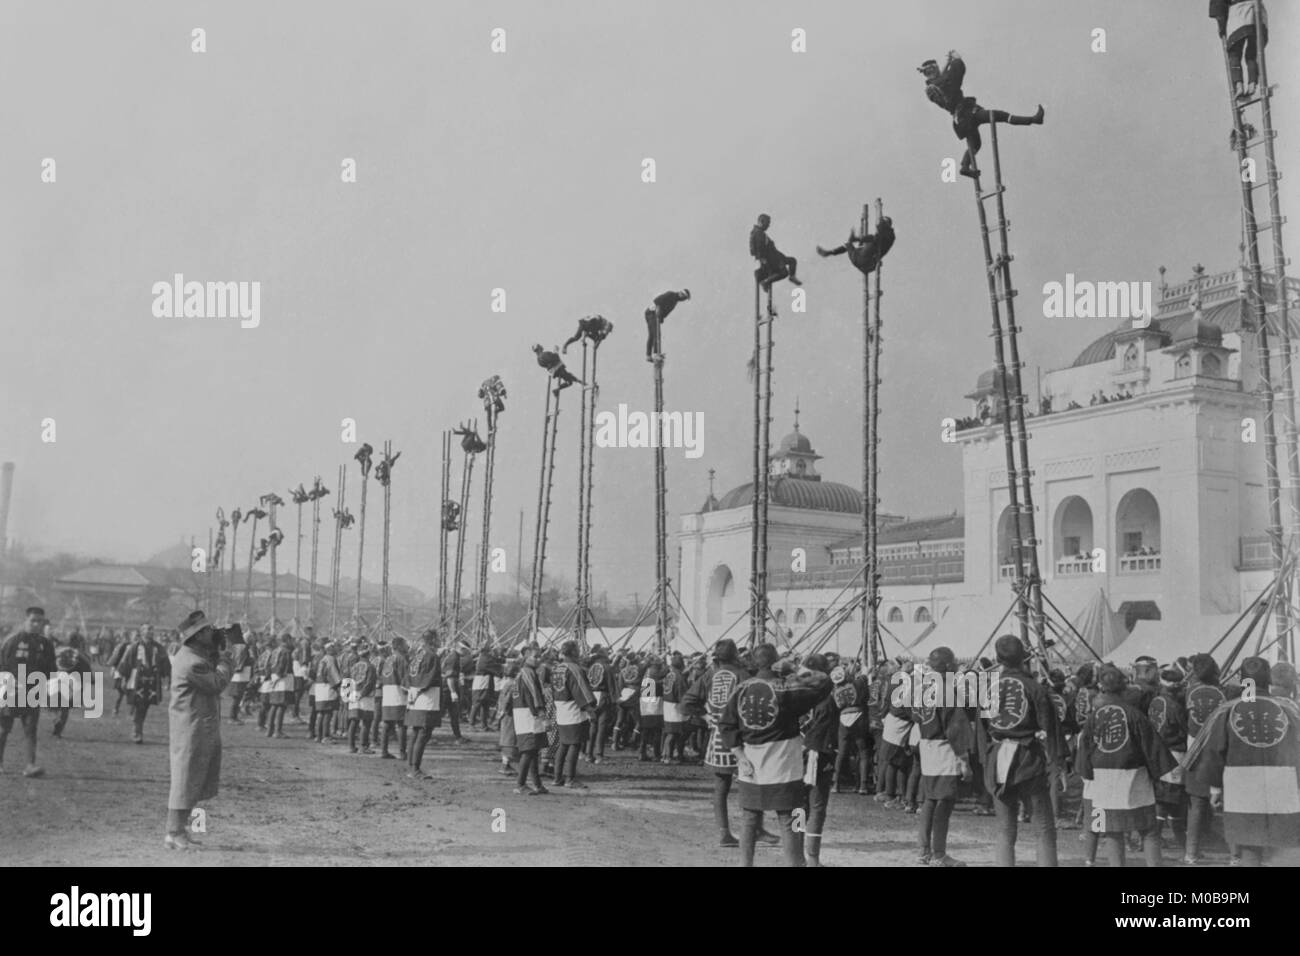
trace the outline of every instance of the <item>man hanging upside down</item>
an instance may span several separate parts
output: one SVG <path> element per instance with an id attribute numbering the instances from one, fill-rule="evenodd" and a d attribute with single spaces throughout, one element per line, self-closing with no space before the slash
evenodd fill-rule
<path id="1" fill-rule="evenodd" d="M 1014 125 L 1041 125 L 1045 116 L 1041 103 L 1033 116 L 1011 115 L 1001 110 L 988 110 L 979 106 L 974 97 L 965 97 L 961 88 L 966 66 L 957 51 L 949 51 L 945 67 L 941 71 L 935 60 L 927 60 L 917 70 L 926 77 L 925 91 L 928 98 L 951 115 L 956 136 L 966 142 L 967 150 L 963 158 L 960 172 L 964 177 L 977 178 L 979 174 L 973 160 L 981 147 L 981 139 L 977 128 L 992 121 Z"/>
<path id="2" fill-rule="evenodd" d="M 583 381 L 567 370 L 557 351 L 547 351 L 539 344 L 534 344 L 533 350 L 537 357 L 537 362 L 539 366 L 546 370 L 558 384 L 552 393 L 558 396 L 559 392 L 575 383 L 586 385 Z"/>
<path id="3" fill-rule="evenodd" d="M 585 338 L 597 346 L 613 331 L 613 323 L 598 314 L 579 319 L 577 331 L 562 345 L 561 354 L 567 352 L 567 346 Z"/>
<path id="4" fill-rule="evenodd" d="M 762 214 L 758 217 L 757 223 L 751 230 L 749 244 L 751 255 L 761 263 L 755 271 L 755 277 L 765 291 L 770 289 L 773 282 L 788 278 L 793 285 L 802 286 L 801 282 L 796 276 L 797 260 L 781 253 L 767 233 L 771 220 L 770 215 Z"/>
<path id="5" fill-rule="evenodd" d="M 823 258 L 848 253 L 849 261 L 865 275 L 870 275 L 894 244 L 895 236 L 890 217 L 881 217 L 876 234 L 858 237 L 852 230 L 846 243 L 828 251 L 817 245 L 817 253 Z"/>
<path id="6" fill-rule="evenodd" d="M 668 290 L 656 296 L 651 307 L 646 309 L 644 314 L 647 328 L 646 360 L 652 363 L 663 358 L 661 339 L 661 327 L 663 322 L 674 309 L 679 302 L 688 301 L 691 297 L 689 289 L 684 289 L 680 292 Z"/>

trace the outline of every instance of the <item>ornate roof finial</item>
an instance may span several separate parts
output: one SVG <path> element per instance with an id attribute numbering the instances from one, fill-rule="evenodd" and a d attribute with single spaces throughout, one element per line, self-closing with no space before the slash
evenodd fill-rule
<path id="1" fill-rule="evenodd" d="M 716 474 L 715 469 L 712 468 L 708 469 L 709 487 L 709 494 L 711 498 L 714 494 L 715 474 Z"/>
<path id="2" fill-rule="evenodd" d="M 798 395 L 796 397 L 796 402 L 794 410 L 794 431 L 799 433 L 799 416 L 800 412 Z"/>

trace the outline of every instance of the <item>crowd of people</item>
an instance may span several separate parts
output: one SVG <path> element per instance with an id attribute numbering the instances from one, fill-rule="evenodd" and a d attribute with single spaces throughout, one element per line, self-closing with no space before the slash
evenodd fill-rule
<path id="1" fill-rule="evenodd" d="M 1300 845 L 1300 722 L 1294 666 L 1251 656 L 1227 680 L 1208 653 L 1166 663 L 1140 656 L 1128 669 L 1101 662 L 1050 671 L 1013 635 L 997 639 L 993 657 L 962 663 L 944 646 L 920 660 L 883 661 L 871 668 L 827 652 L 798 657 L 765 643 L 745 650 L 722 638 L 707 655 L 582 648 L 576 640 L 499 649 L 442 643 L 432 627 L 416 639 L 331 641 L 312 633 L 216 631 L 195 611 L 164 648 L 148 625 L 131 634 L 105 660 L 117 689 L 114 717 L 126 700 L 138 744 L 149 708 L 170 689 L 173 794 L 166 845 L 192 848 L 185 824 L 193 804 L 216 794 L 220 747 L 218 714 L 232 724 L 250 723 L 269 737 L 288 738 L 286 719 L 318 746 L 344 745 L 353 754 L 404 761 L 410 779 L 428 779 L 422 759 L 434 731 L 446 726 L 456 743 L 467 729 L 492 733 L 499 747 L 499 771 L 520 795 L 544 796 L 550 786 L 584 790 L 578 767 L 596 767 L 621 750 L 646 763 L 701 765 L 713 780 L 713 812 L 720 847 L 739 848 L 742 864 L 752 864 L 757 844 L 781 845 L 787 864 L 819 866 L 831 793 L 873 798 L 886 809 L 917 816 L 917 863 L 938 867 L 964 866 L 947 849 L 956 805 L 997 819 L 996 863 L 1014 866 L 1018 825 L 1033 825 L 1038 865 L 1057 865 L 1057 830 L 1080 830 L 1085 864 L 1124 865 L 1129 849 L 1158 866 L 1171 849 L 1186 865 L 1202 864 L 1212 818 L 1220 814 L 1230 863 L 1258 866 L 1273 848 Z M 0 645 L 0 673 L 94 671 L 85 651 L 57 644 L 42 609 L 32 607 L 24 624 Z M 26 776 L 35 777 L 38 709 L 11 695 L 0 702 L 0 768 L 9 732 L 18 718 L 28 747 Z M 991 697 L 954 702 L 915 688 L 945 687 L 944 675 L 990 674 Z M 736 836 L 727 805 L 735 788 L 743 816 Z M 52 731 L 61 735 L 69 713 L 63 708 Z M 775 814 L 776 833 L 763 825 L 767 812 Z"/>

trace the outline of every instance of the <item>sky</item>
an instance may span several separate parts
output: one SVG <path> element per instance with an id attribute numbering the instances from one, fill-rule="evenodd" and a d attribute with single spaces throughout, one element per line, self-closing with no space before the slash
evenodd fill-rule
<path id="1" fill-rule="evenodd" d="M 758 212 L 769 212 L 777 245 L 800 260 L 808 311 L 782 310 L 775 329 L 773 442 L 790 430 L 797 399 L 824 478 L 859 487 L 861 472 L 861 277 L 842 259 L 818 260 L 813 246 L 841 243 L 865 204 L 881 197 L 899 235 L 883 272 L 881 508 L 915 517 L 961 508 L 960 448 L 940 441 L 941 419 L 970 413 L 965 394 L 991 362 L 986 285 L 969 181 L 942 182 L 941 162 L 961 154 L 947 117 L 925 99 L 918 64 L 956 48 L 967 60 L 966 92 L 984 105 L 1027 114 L 1044 103 L 1046 124 L 1000 132 L 1027 373 L 1065 365 L 1114 320 L 1043 318 L 1041 286 L 1069 274 L 1098 281 L 1184 280 L 1199 261 L 1211 272 L 1236 266 L 1239 211 L 1222 54 L 1203 3 L 1040 0 L 782 3 L 774 2 L 255 2 L 74 2 L 0 4 L 0 209 L 0 316 L 7 348 L 0 406 L 0 459 L 17 462 L 9 535 L 29 547 L 135 561 L 191 535 L 204 542 L 215 515 L 322 476 L 329 487 L 357 447 L 341 442 L 341 419 L 355 418 L 359 440 L 403 452 L 393 477 L 392 580 L 435 593 L 440 431 L 479 416 L 478 383 L 499 373 L 511 393 L 499 432 L 492 540 L 514 568 L 520 511 L 531 551 L 545 383 L 530 346 L 563 342 L 583 314 L 603 313 L 616 327 L 600 354 L 600 410 L 652 407 L 641 312 L 661 290 L 692 289 L 664 326 L 666 408 L 704 416 L 704 454 L 666 453 L 670 529 L 704 501 L 715 468 L 718 495 L 750 480 L 752 271 L 746 236 Z M 592 551 L 594 586 L 616 604 L 653 588 L 653 485 L 650 449 L 598 449 Z M 190 280 L 261 282 L 261 325 L 242 329 L 237 318 L 155 318 L 152 285 L 178 273 Z M 1300 119 L 1296 5 L 1274 3 L 1269 64 L 1281 162 L 1297 154 Z M 577 514 L 577 390 L 562 412 L 547 569 L 573 581 Z M 1283 182 L 1283 210 L 1300 211 L 1300 169 Z M 367 531 L 366 577 L 379 576 L 379 533 Z M 491 53 L 491 30 L 505 29 L 506 53 Z M 341 182 L 343 159 L 356 159 L 357 182 Z M 206 30 L 206 53 L 191 52 L 193 28 Z M 506 289 L 506 312 L 490 310 L 495 288 Z M 806 30 L 806 53 L 791 51 L 794 29 Z M 41 182 L 44 159 L 56 160 L 56 182 Z M 656 182 L 641 181 L 645 157 L 656 160 Z M 477 481 L 469 541 L 479 541 Z M 1106 30 L 1106 53 L 1091 51 L 1096 28 Z M 355 568 L 353 532 L 342 565 Z"/>

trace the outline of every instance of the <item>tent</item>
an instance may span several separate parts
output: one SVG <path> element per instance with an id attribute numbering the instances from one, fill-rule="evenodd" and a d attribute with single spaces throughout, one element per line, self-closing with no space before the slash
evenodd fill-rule
<path id="1" fill-rule="evenodd" d="M 1125 643 L 1129 636 L 1123 615 L 1111 609 L 1104 590 L 1099 587 L 1095 595 L 1072 621 L 1075 629 L 1100 658 L 1109 659 L 1121 644 Z M 1067 652 L 1067 656 L 1092 658 L 1084 648 L 1078 648 L 1072 655 Z M 1078 641 L 1067 629 L 1065 643 L 1067 647 Z"/>
<path id="2" fill-rule="evenodd" d="M 1163 664 L 1182 656 L 1208 651 L 1227 631 L 1238 618 L 1238 613 L 1200 616 L 1190 628 L 1177 627 L 1169 620 L 1140 620 L 1136 622 L 1133 631 L 1114 656 L 1116 663 L 1128 663 L 1143 655 L 1149 655 Z M 1214 652 L 1220 662 L 1242 634 L 1249 618 Z M 1257 628 L 1246 647 L 1246 654 L 1252 653 L 1258 634 Z M 1274 628 L 1270 625 L 1270 640 Z"/>

